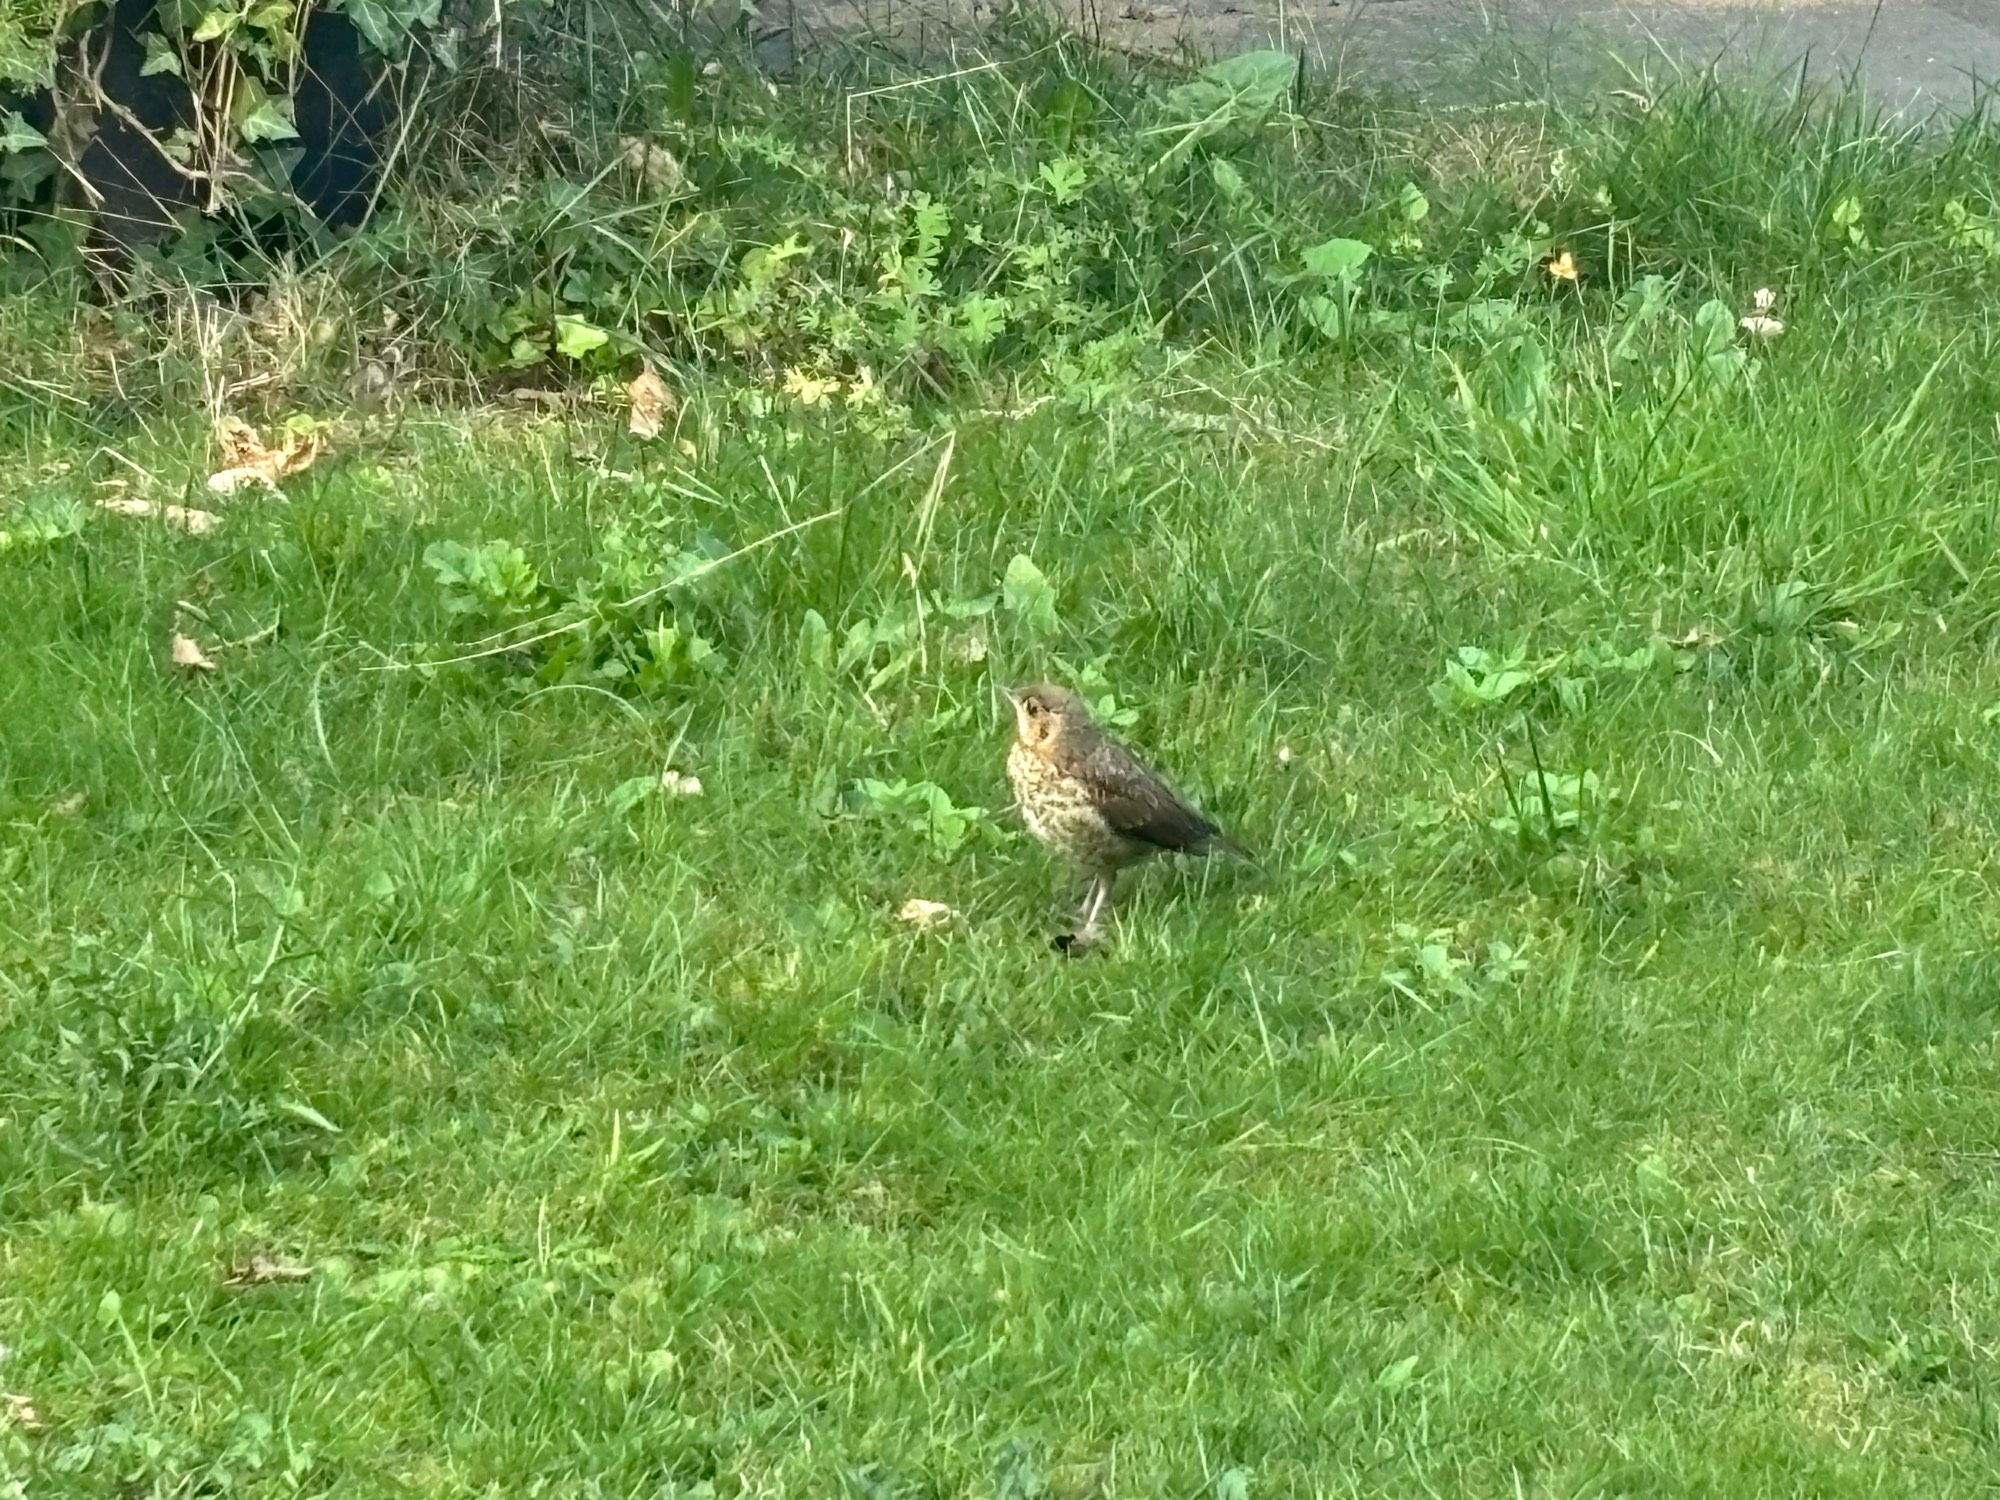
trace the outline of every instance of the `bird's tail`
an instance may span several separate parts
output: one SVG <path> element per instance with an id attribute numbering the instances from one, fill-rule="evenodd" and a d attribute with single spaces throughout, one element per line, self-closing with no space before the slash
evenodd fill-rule
<path id="1" fill-rule="evenodd" d="M 1206 840 L 1206 851 L 1220 851 L 1246 863 L 1261 873 L 1264 869 L 1263 865 L 1245 846 L 1219 830 L 1211 829 Z"/>

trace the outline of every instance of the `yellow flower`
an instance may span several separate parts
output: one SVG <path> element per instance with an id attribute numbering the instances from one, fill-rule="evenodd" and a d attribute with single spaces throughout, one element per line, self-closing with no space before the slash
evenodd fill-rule
<path id="1" fill-rule="evenodd" d="M 784 385 L 785 392 L 795 397 L 802 405 L 811 406 L 822 404 L 839 389 L 839 382 L 833 378 L 811 375 L 801 370 L 795 368 L 787 370 Z"/>
<path id="2" fill-rule="evenodd" d="M 1544 268 L 1552 279 L 1574 283 L 1578 282 L 1578 270 L 1572 253 L 1566 249 L 1552 255 L 1544 264 Z"/>

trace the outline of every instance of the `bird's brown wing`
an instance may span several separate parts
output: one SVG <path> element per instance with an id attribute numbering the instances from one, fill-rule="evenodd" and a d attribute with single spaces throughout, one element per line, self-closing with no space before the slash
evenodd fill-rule
<path id="1" fill-rule="evenodd" d="M 1128 838 L 1171 852 L 1199 852 L 1220 839 L 1217 828 L 1186 804 L 1136 756 L 1108 738 L 1099 737 L 1079 759 L 1072 772 L 1088 790 L 1093 803 L 1115 831 Z"/>

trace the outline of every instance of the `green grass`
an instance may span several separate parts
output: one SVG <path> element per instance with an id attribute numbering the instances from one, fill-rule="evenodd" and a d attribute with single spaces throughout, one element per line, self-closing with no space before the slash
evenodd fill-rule
<path id="1" fill-rule="evenodd" d="M 1295 217 L 1324 236 L 1342 194 L 1390 199 L 1422 155 L 1440 219 L 1423 254 L 1464 266 L 1537 212 L 1586 264 L 1576 292 L 1527 268 L 1481 328 L 1419 317 L 1318 341 L 1265 282 L 1266 322 L 1177 332 L 1102 389 L 1009 416 L 1002 371 L 972 372 L 892 430 L 725 371 L 687 380 L 680 436 L 636 444 L 614 408 L 562 420 L 466 404 L 350 421 L 329 458 L 201 538 L 86 509 L 102 485 L 205 505 L 206 439 L 170 368 L 122 407 L 47 397 L 49 372 L 0 388 L 11 545 L 0 553 L 0 1388 L 32 1402 L 41 1430 L 0 1418 L 0 1471 L 29 1495 L 1181 1496 L 1954 1494 L 1990 1484 L 2000 1300 L 2000 784 L 1994 256 L 1954 235 L 1938 204 L 1987 213 L 1994 135 L 1899 139 L 1863 117 L 1695 92 L 1640 115 L 1541 121 L 1574 186 L 1523 207 L 1488 163 L 1451 180 L 1406 116 L 1381 116 L 1383 186 L 1342 177 Z M 1082 673 L 1137 716 L 1128 731 L 1268 862 L 1155 870 L 1131 882 L 1109 951 L 1067 964 L 1047 951 L 1075 893 L 1003 813 L 1004 682 Z M 427 548 L 518 544 L 536 582 L 458 614 Z M 1711 294 L 1739 308 L 1773 285 L 1789 328 L 1732 376 L 1692 323 Z M 971 817 L 956 831 L 854 795 L 864 780 L 931 782 Z M 664 619 L 716 647 L 714 671 L 677 657 L 642 685 L 640 631 Z M 1054 627 L 1018 596 L 974 613 L 1025 554 L 1054 588 Z M 844 666 L 815 647 L 814 610 L 833 638 L 881 621 L 893 641 Z M 551 616 L 575 632 L 467 661 L 492 631 Z M 69 312 L 17 298 L 3 316 L 54 348 Z M 1618 311 L 1644 270 L 1677 277 L 1651 322 Z M 694 557 L 729 560 L 631 610 L 616 605 Z M 219 667 L 189 679 L 164 660 L 177 621 Z M 1364 296 L 1391 314 L 1424 305 L 1386 268 Z M 895 919 L 910 896 L 962 913 L 930 933 Z M 304 1279 L 229 1284 L 258 1255 L 303 1268 Z M 700 797 L 640 794 L 667 767 L 701 777 Z M 1833 209 L 1863 200 L 1865 245 Z"/>

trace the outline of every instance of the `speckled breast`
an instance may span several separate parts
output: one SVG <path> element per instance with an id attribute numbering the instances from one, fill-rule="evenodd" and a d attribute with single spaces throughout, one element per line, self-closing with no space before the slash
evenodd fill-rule
<path id="1" fill-rule="evenodd" d="M 1046 846 L 1086 866 L 1101 869 L 1131 862 L 1140 852 L 1135 843 L 1114 831 L 1077 783 L 1059 773 L 1045 759 L 1016 742 L 1008 755 L 1007 774 L 1028 830 Z"/>

